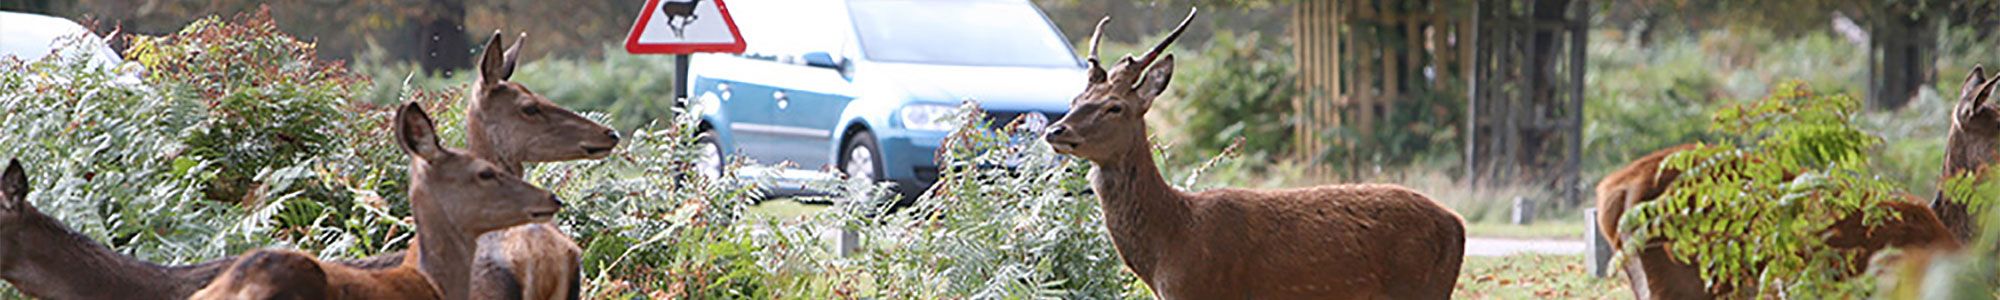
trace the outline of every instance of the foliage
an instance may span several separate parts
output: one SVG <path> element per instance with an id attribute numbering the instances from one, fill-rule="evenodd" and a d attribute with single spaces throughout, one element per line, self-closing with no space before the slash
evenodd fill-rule
<path id="1" fill-rule="evenodd" d="M 0 159 L 17 159 L 23 163 L 34 191 L 28 198 L 37 208 L 90 237 L 139 257 L 162 262 L 188 262 L 242 249 L 243 243 L 211 243 L 204 241 L 227 226 L 240 212 L 230 207 L 201 201 L 203 189 L 216 172 L 211 158 L 185 154 L 190 147 L 179 139 L 182 116 L 199 113 L 200 108 L 169 101 L 143 84 L 118 82 L 114 67 L 91 64 L 92 46 L 87 40 L 70 40 L 54 54 L 33 63 L 0 58 L 0 129 L 0 145 Z"/>
<path id="2" fill-rule="evenodd" d="M 1255 32 L 1239 37 L 1228 31 L 1217 34 L 1198 59 L 1189 63 L 1166 100 L 1160 101 L 1173 109 L 1168 113 L 1185 122 L 1176 128 L 1175 134 L 1181 135 L 1196 157 L 1212 156 L 1241 138 L 1244 142 L 1243 151 L 1247 153 L 1282 156 L 1290 152 L 1294 119 L 1293 114 L 1275 113 L 1291 111 L 1296 89 L 1290 83 L 1295 75 L 1290 53 L 1280 53 L 1291 47 L 1288 43 L 1270 40 Z"/>
<path id="3" fill-rule="evenodd" d="M 977 113 L 961 116 L 966 122 L 946 140 L 940 156 L 944 168 L 938 182 L 908 213 L 892 214 L 870 222 L 850 223 L 870 247 L 864 248 L 852 271 L 874 280 L 884 298 L 1034 298 L 1107 299 L 1142 297 L 1143 293 L 1132 290 L 1136 277 L 1124 270 L 1103 226 L 1098 201 L 1087 192 L 1089 182 L 1082 175 L 1088 163 L 1053 153 L 1034 131 L 986 130 Z"/>
<path id="4" fill-rule="evenodd" d="M 637 130 L 606 159 L 544 164 L 529 171 L 529 181 L 550 183 L 543 185 L 571 204 L 561 216 L 560 222 L 584 249 L 585 293 L 605 298 L 623 294 L 649 294 L 666 298 L 766 298 L 775 288 L 765 280 L 771 276 L 756 267 L 755 249 L 765 245 L 752 238 L 740 220 L 750 199 L 761 198 L 754 187 L 762 183 L 743 180 L 733 175 L 736 167 L 726 168 L 723 176 L 713 178 L 700 176 L 693 162 L 700 152 L 695 148 L 697 120 L 688 114 L 669 123 Z"/>
<path id="5" fill-rule="evenodd" d="M 1842 218 L 1862 211 L 1872 223 L 1892 215 L 1874 204 L 1898 196 L 1899 190 L 1869 170 L 1866 151 L 1882 141 L 1853 124 L 1860 102 L 1843 95 L 1819 95 L 1797 83 L 1782 84 L 1766 99 L 1717 110 L 1713 126 L 1720 133 L 1744 140 L 1745 147 L 1726 141 L 1673 155 L 1662 167 L 1687 169 L 1660 200 L 1640 204 L 1623 219 L 1625 228 L 1638 228 L 1631 241 L 1644 241 L 1656 236 L 1671 240 L 1667 246 L 1674 259 L 1696 265 L 1710 285 L 1733 287 L 1737 293 L 1814 298 L 1818 295 L 1865 295 L 1869 290 L 1865 280 L 1842 281 L 1837 277 L 1851 269 L 1851 252 L 1825 247 L 1822 230 Z M 1637 253 L 1639 242 L 1628 242 L 1624 253 Z"/>
<path id="6" fill-rule="evenodd" d="M 674 60 L 670 55 L 634 55 L 605 45 L 605 55 L 600 59 L 550 58 L 524 63 L 512 79 L 532 88 L 536 92 L 571 109 L 609 113 L 606 124 L 625 131 L 633 130 L 657 121 L 673 120 L 675 103 Z"/>
<path id="7" fill-rule="evenodd" d="M 354 79 L 346 75 L 340 64 L 322 64 L 310 59 L 314 54 L 312 46 L 280 34 L 267 16 L 240 18 L 236 24 L 228 24 L 215 17 L 196 21 L 177 34 L 161 37 L 136 37 L 131 52 L 133 57 L 154 73 L 147 79 L 159 86 L 169 99 L 193 102 L 210 110 L 188 124 L 188 154 L 216 159 L 217 181 L 207 193 L 210 199 L 233 201 L 253 193 L 252 178 L 262 171 L 321 154 L 333 138 L 321 129 L 332 127 L 337 109 L 345 102 L 346 88 Z"/>

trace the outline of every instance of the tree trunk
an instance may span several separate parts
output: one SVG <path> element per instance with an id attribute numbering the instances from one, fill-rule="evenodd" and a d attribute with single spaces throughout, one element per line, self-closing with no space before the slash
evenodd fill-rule
<path id="1" fill-rule="evenodd" d="M 432 74 L 455 70 L 467 69 L 472 66 L 470 38 L 464 29 L 466 9 L 463 0 L 432 0 L 433 8 L 431 15 L 420 17 L 414 22 L 418 48 L 414 53 L 415 58 L 426 72 Z"/>

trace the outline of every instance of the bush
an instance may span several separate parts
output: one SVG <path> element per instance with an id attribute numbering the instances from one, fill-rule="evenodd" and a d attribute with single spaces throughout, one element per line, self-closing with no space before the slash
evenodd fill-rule
<path id="1" fill-rule="evenodd" d="M 988 131 L 978 122 L 965 122 L 946 139 L 940 155 L 943 171 L 937 184 L 905 214 L 895 214 L 857 226 L 869 247 L 854 265 L 861 277 L 875 280 L 883 298 L 1020 298 L 1112 299 L 1144 295 L 1133 290 L 1137 278 L 1125 270 L 1104 228 L 1098 200 L 1088 192 L 1087 162 L 1054 153 L 1036 132 Z M 974 111 L 960 118 L 975 121 L 982 117 Z M 985 166 L 1009 165 L 1004 169 Z"/>
<path id="2" fill-rule="evenodd" d="M 215 162 L 210 158 L 188 154 L 190 146 L 180 140 L 180 126 L 192 115 L 199 115 L 201 108 L 170 101 L 143 84 L 119 84 L 113 69 L 90 63 L 94 54 L 87 42 L 70 40 L 54 54 L 33 63 L 0 58 L 0 130 L 0 145 L 0 159 L 19 159 L 24 165 L 34 191 L 28 198 L 39 209 L 85 235 L 138 257 L 161 262 L 190 262 L 241 250 L 255 242 L 210 243 L 209 238 L 223 231 L 242 213 L 229 206 L 202 201 L 202 191 L 215 175 Z"/>
<path id="3" fill-rule="evenodd" d="M 1212 156 L 1241 138 L 1243 152 L 1255 155 L 1284 156 L 1290 152 L 1294 122 L 1291 112 L 1296 89 L 1290 84 L 1295 76 L 1291 54 L 1272 49 L 1290 49 L 1290 44 L 1268 40 L 1255 32 L 1241 37 L 1229 32 L 1217 33 L 1205 50 L 1188 64 L 1169 99 L 1159 101 L 1173 120 L 1185 122 L 1173 129 L 1192 150 L 1184 151 L 1194 157 Z"/>
<path id="4" fill-rule="evenodd" d="M 1671 156 L 1663 166 L 1687 170 L 1658 201 L 1642 203 L 1624 217 L 1622 227 L 1638 229 L 1629 241 L 1644 241 L 1657 236 L 1671 240 L 1667 247 L 1674 259 L 1697 266 L 1710 285 L 1728 285 L 1742 294 L 1815 298 L 1824 296 L 1868 294 L 1872 287 L 1867 279 L 1842 279 L 1857 253 L 1826 247 L 1821 232 L 1839 219 L 1862 211 L 1872 223 L 1892 215 L 1875 203 L 1898 197 L 1901 191 L 1869 170 L 1869 150 L 1882 141 L 1853 124 L 1861 102 L 1845 96 L 1815 94 L 1798 82 L 1778 86 L 1766 99 L 1720 109 L 1715 114 L 1713 128 L 1720 134 L 1742 140 L 1743 147 L 1727 140 Z M 1642 242 L 1628 242 L 1624 253 L 1636 253 Z"/>
<path id="5" fill-rule="evenodd" d="M 339 109 L 346 104 L 350 85 L 357 80 L 338 63 L 328 64 L 310 59 L 316 55 L 313 46 L 282 34 L 267 15 L 238 18 L 232 25 L 214 17 L 197 20 L 176 34 L 160 37 L 134 37 L 130 56 L 153 72 L 149 79 L 169 100 L 186 101 L 208 109 L 184 129 L 189 155 L 213 158 L 217 162 L 215 182 L 206 193 L 211 200 L 254 202 L 258 199 L 247 199 L 261 183 L 252 180 L 260 173 L 322 154 L 334 140 L 324 128 L 339 128 Z"/>

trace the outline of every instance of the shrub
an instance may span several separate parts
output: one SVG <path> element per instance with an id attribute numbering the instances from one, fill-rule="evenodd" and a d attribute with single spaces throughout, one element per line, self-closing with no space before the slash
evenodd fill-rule
<path id="1" fill-rule="evenodd" d="M 143 84 L 118 83 L 113 69 L 90 63 L 92 52 L 86 41 L 70 40 L 50 56 L 32 63 L 0 58 L 0 120 L 0 145 L 0 159 L 17 159 L 23 162 L 34 191 L 29 200 L 38 208 L 88 236 L 139 257 L 160 262 L 185 262 L 208 258 L 243 249 L 247 243 L 210 243 L 206 239 L 223 230 L 239 214 L 232 207 L 203 202 L 201 192 L 215 174 L 213 159 L 187 153 L 190 147 L 179 139 L 186 116 L 200 114 L 200 108 L 170 101 Z"/>
<path id="2" fill-rule="evenodd" d="M 1292 140 L 1293 118 L 1291 111 L 1296 89 L 1290 84 L 1295 74 L 1290 54 L 1272 49 L 1289 49 L 1290 44 L 1271 41 L 1254 32 L 1240 38 L 1229 31 L 1216 34 L 1204 51 L 1188 64 L 1180 85 L 1175 85 L 1171 99 L 1160 101 L 1176 119 L 1184 122 L 1174 129 L 1192 150 L 1186 152 L 1201 157 L 1212 156 L 1241 138 L 1245 139 L 1242 151 L 1255 155 L 1283 156 L 1289 153 Z"/>
<path id="3" fill-rule="evenodd" d="M 1136 295 L 1130 289 L 1136 278 L 1124 269 L 1103 226 L 1098 200 L 1089 193 L 1085 173 L 1089 163 L 1053 153 L 1036 132 L 1008 130 L 990 131 L 978 121 L 983 117 L 973 111 L 960 117 L 967 121 L 946 139 L 940 154 L 943 171 L 936 185 L 906 214 L 894 214 L 857 227 L 869 246 L 855 264 L 858 273 L 875 281 L 883 298 L 1024 298 L 1111 299 Z"/>
<path id="4" fill-rule="evenodd" d="M 260 183 L 253 179 L 261 172 L 279 168 L 322 154 L 335 139 L 323 129 L 341 126 L 337 111 L 346 104 L 350 85 L 359 79 L 346 73 L 342 65 L 317 62 L 313 46 L 282 34 L 266 13 L 241 17 L 229 24 L 214 16 L 195 21 L 176 34 L 159 37 L 135 36 L 129 55 L 153 72 L 149 79 L 169 100 L 188 101 L 208 109 L 184 128 L 189 155 L 213 158 L 217 162 L 215 182 L 206 193 L 211 200 L 257 202 L 249 198 Z"/>
<path id="5" fill-rule="evenodd" d="M 1901 191 L 1869 170 L 1869 150 L 1882 141 L 1853 124 L 1861 103 L 1844 95 L 1817 95 L 1798 82 L 1780 85 L 1768 98 L 1721 109 L 1715 113 L 1713 127 L 1720 134 L 1741 140 L 1742 146 L 1727 140 L 1671 156 L 1663 167 L 1687 169 L 1660 200 L 1640 204 L 1624 218 L 1624 227 L 1638 229 L 1630 241 L 1644 241 L 1656 236 L 1671 239 L 1668 248 L 1674 259 L 1697 266 L 1710 285 L 1729 285 L 1744 294 L 1814 298 L 1824 296 L 1865 294 L 1871 290 L 1867 280 L 1841 280 L 1856 253 L 1826 247 L 1821 232 L 1842 217 L 1864 211 L 1870 223 L 1894 216 L 1874 204 L 1896 197 Z M 1642 243 L 1628 242 L 1624 253 L 1635 253 Z"/>

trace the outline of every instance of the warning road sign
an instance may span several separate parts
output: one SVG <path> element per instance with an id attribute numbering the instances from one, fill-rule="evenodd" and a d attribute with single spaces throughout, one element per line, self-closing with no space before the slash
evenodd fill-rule
<path id="1" fill-rule="evenodd" d="M 648 0 L 626 40 L 625 47 L 628 52 L 638 54 L 684 54 L 700 52 L 742 52 L 745 48 L 745 43 L 722 0 Z"/>

